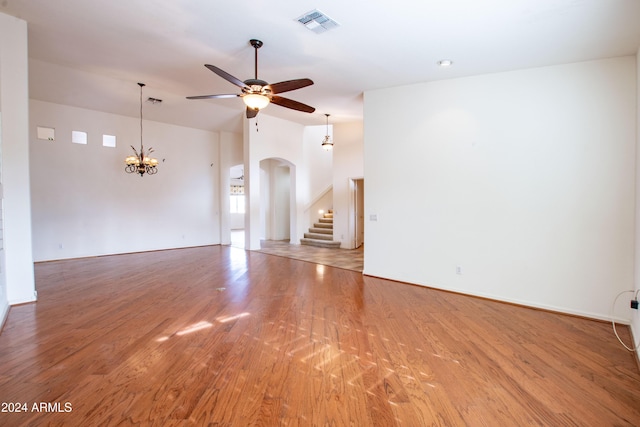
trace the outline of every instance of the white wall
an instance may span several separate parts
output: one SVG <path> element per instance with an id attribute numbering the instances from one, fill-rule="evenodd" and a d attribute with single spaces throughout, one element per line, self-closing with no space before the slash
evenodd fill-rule
<path id="1" fill-rule="evenodd" d="M 637 79 L 634 56 L 464 78 L 374 91 L 365 93 L 364 151 L 366 236 L 365 253 L 365 274 L 608 320 L 614 295 L 633 286 L 634 240 L 634 193 Z M 456 274 L 456 266 L 461 266 L 462 274 Z"/>
<path id="2" fill-rule="evenodd" d="M 159 172 L 154 176 L 124 173 L 124 158 L 132 153 L 130 145 L 140 149 L 140 119 L 33 100 L 30 105 L 32 131 L 30 145 L 34 259 L 38 261 L 214 244 L 220 244 L 218 134 L 211 132 L 144 120 L 143 141 L 146 148 L 153 147 L 159 162 Z M 54 142 L 36 139 L 36 126 L 55 127 L 56 137 Z M 86 131 L 89 137 L 88 145 L 73 144 L 70 139 L 72 130 Z M 116 135 L 117 148 L 102 147 L 102 134 Z"/>
<path id="3" fill-rule="evenodd" d="M 635 200 L 636 204 L 635 231 L 635 268 L 634 285 L 633 289 L 638 293 L 640 292 L 640 227 L 637 225 L 640 224 L 640 131 L 640 47 L 636 55 L 636 142 L 636 155 Z M 634 339 L 634 343 L 628 343 L 628 346 L 637 346 L 640 342 L 640 310 L 631 312 L 631 329 Z M 626 293 L 622 299 L 621 305 L 625 305 L 633 296 L 633 294 Z"/>
<path id="4" fill-rule="evenodd" d="M 364 174 L 363 141 L 363 125 L 361 122 L 335 124 L 333 175 L 334 231 L 334 240 L 340 240 L 342 248 L 352 249 L 356 246 L 353 237 L 355 232 L 354 223 L 350 219 L 353 215 L 352 209 L 353 205 L 351 198 L 349 187 L 350 180 L 356 178 L 362 178 Z M 367 180 L 365 180 L 365 199 L 367 192 Z"/>
<path id="5" fill-rule="evenodd" d="M 303 133 L 304 163 L 307 168 L 307 173 L 309 177 L 309 195 L 311 200 L 315 199 L 327 190 L 332 183 L 333 161 L 333 150 L 327 151 L 321 148 L 321 143 L 327 133 L 327 125 L 321 126 L 306 126 Z M 333 137 L 333 126 L 329 124 L 328 129 L 329 135 Z"/>
<path id="6" fill-rule="evenodd" d="M 245 216 L 245 214 L 239 213 L 231 213 L 230 216 L 229 226 L 229 230 L 244 230 Z M 231 242 L 227 243 L 224 243 L 223 241 L 223 244 L 228 244 Z"/>
<path id="7" fill-rule="evenodd" d="M 4 269 L 1 273 L 7 288 L 0 289 L 0 322 L 4 318 L 8 304 L 15 304 L 34 301 L 36 297 L 33 267 L 30 195 L 29 190 L 29 166 L 28 139 L 29 132 L 28 89 L 28 62 L 27 25 L 25 21 L 0 13 L 0 110 L 3 122 L 0 135 L 2 160 L 2 179 L 3 219 Z"/>
<path id="8" fill-rule="evenodd" d="M 314 223 L 317 223 L 319 218 L 322 218 L 324 213 L 328 213 L 333 207 L 334 200 L 333 199 L 333 187 L 331 186 L 323 193 L 319 197 L 315 198 L 309 206 L 305 211 L 309 214 L 308 217 L 308 221 L 309 227 L 312 227 Z M 322 211 L 322 214 L 319 212 Z"/>
<path id="9" fill-rule="evenodd" d="M 2 197 L 2 182 L 1 178 L 2 164 L 2 154 L 1 150 L 2 146 L 2 112 L 0 109 L 0 330 L 1 330 L 8 314 L 9 306 L 7 294 L 6 279 L 6 264 L 4 246 L 4 229 L 2 208 L 3 204 Z M 2 96 L 1 92 L 0 93 L 0 100 Z M 1 90 L 1 81 L 0 83 L 0 90 Z"/>

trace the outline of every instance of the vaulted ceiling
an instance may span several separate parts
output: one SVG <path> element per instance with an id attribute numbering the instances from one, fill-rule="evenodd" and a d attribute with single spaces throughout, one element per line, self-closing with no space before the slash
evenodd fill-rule
<path id="1" fill-rule="evenodd" d="M 640 46 L 640 1 L 636 0 L 325 0 L 321 2 L 305 0 L 243 0 L 227 1 L 205 0 L 1 0 L 0 11 L 28 21 L 31 98 L 137 117 L 139 105 L 139 82 L 146 83 L 144 96 L 162 99 L 162 104 L 145 104 L 145 118 L 210 130 L 240 131 L 244 109 L 241 99 L 185 100 L 186 95 L 237 93 L 239 89 L 205 68 L 204 63 L 216 65 L 241 80 L 254 77 L 254 51 L 248 41 L 254 37 L 265 42 L 259 53 L 259 78 L 271 82 L 307 77 L 316 84 L 285 94 L 289 97 L 317 108 L 312 115 L 272 105 L 260 112 L 308 125 L 322 125 L 328 112 L 333 123 L 362 120 L 363 92 L 374 89 L 495 72 L 635 54 Z M 339 26 L 318 35 L 296 20 L 316 8 L 337 22 Z M 452 59 L 453 65 L 444 69 L 437 64 L 441 59 Z"/>

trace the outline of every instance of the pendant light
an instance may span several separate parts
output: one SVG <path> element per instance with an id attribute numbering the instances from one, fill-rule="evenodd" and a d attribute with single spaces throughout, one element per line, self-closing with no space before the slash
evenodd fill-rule
<path id="1" fill-rule="evenodd" d="M 321 144 L 322 148 L 327 151 L 330 151 L 333 147 L 333 143 L 329 134 L 328 127 L 328 121 L 330 114 L 325 114 L 326 118 L 326 134 Z"/>
<path id="2" fill-rule="evenodd" d="M 151 147 L 145 152 L 143 145 L 143 130 L 142 126 L 143 122 L 142 109 L 142 88 L 146 85 L 143 83 L 137 83 L 140 87 L 140 149 L 139 153 L 132 145 L 131 148 L 133 149 L 134 155 L 128 156 L 125 160 L 126 165 L 125 170 L 128 173 L 137 173 L 142 177 L 146 172 L 149 176 L 157 173 L 158 160 L 149 156 L 154 151 Z"/>

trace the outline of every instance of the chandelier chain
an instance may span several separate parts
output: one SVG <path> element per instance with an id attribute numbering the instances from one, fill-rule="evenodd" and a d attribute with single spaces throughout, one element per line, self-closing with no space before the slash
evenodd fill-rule
<path id="1" fill-rule="evenodd" d="M 143 150 L 143 117 L 142 96 L 142 88 L 146 85 L 142 83 L 138 83 L 140 86 L 140 135 L 141 153 Z"/>

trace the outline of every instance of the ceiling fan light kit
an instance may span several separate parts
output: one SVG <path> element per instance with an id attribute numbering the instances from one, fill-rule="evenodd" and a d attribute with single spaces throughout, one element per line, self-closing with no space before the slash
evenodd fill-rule
<path id="1" fill-rule="evenodd" d="M 205 63 L 205 67 L 219 76 L 241 89 L 241 94 L 223 94 L 190 96 L 186 99 L 204 99 L 241 97 L 246 107 L 246 117 L 249 119 L 256 117 L 259 111 L 265 108 L 271 103 L 287 108 L 299 111 L 310 113 L 314 112 L 315 108 L 291 99 L 279 96 L 277 94 L 302 88 L 313 84 L 313 81 L 307 78 L 284 81 L 278 83 L 270 84 L 265 81 L 258 79 L 258 49 L 263 46 L 263 42 L 256 39 L 252 39 L 248 42 L 255 50 L 255 57 L 254 78 L 242 81 L 221 69 L 215 66 Z"/>
<path id="2" fill-rule="evenodd" d="M 260 110 L 265 108 L 270 104 L 270 99 L 266 95 L 251 93 L 242 96 L 242 99 L 246 106 L 254 110 Z"/>

